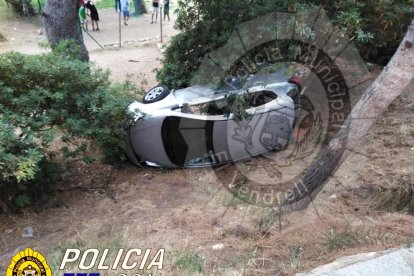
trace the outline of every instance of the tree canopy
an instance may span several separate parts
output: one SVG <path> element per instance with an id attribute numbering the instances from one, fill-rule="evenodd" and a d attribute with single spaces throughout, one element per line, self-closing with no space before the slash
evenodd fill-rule
<path id="1" fill-rule="evenodd" d="M 164 66 L 157 71 L 157 77 L 160 82 L 174 88 L 183 87 L 189 84 L 190 80 L 204 56 L 226 43 L 235 26 L 274 11 L 296 12 L 312 7 L 322 5 L 337 28 L 345 33 L 348 37 L 353 39 L 364 59 L 368 61 L 385 65 L 393 55 L 405 33 L 406 28 L 414 15 L 414 0 L 372 0 L 360 1 L 354 0 L 314 1 L 263 0 L 251 1 L 240 0 L 228 1 L 214 0 L 210 1 L 196 0 L 178 0 L 178 17 L 175 27 L 182 32 L 172 38 L 171 44 L 164 53 Z"/>

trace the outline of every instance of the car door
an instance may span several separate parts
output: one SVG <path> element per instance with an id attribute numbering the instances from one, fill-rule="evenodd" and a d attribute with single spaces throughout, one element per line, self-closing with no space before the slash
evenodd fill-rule
<path id="1" fill-rule="evenodd" d="M 214 156 L 213 139 L 213 135 L 212 135 L 215 121 L 211 120 L 207 120 L 202 116 L 194 116 L 194 118 L 174 116 L 169 116 L 164 121 L 162 129 L 163 142 L 167 154 L 172 163 L 176 164 L 179 167 L 201 167 L 215 165 L 215 161 L 210 156 Z"/>

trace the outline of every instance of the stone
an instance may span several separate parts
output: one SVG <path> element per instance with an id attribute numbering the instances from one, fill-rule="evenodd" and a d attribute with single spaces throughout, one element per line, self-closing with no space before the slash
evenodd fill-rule
<path id="1" fill-rule="evenodd" d="M 414 247 L 408 248 L 395 249 L 379 252 L 364 253 L 340 258 L 329 264 L 317 268 L 307 273 L 298 273 L 297 276 L 348 276 L 367 275 L 386 276 L 390 275 L 409 276 L 414 275 Z"/>

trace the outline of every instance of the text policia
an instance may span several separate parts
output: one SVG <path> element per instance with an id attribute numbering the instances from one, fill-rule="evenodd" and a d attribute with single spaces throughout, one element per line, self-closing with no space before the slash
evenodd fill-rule
<path id="1" fill-rule="evenodd" d="M 146 271 L 150 271 L 153 269 L 162 270 L 164 258 L 165 249 L 160 249 L 154 254 L 155 251 L 151 249 L 141 250 L 143 249 L 128 249 L 130 250 L 119 249 L 116 255 L 110 254 L 109 249 L 104 249 L 102 252 L 98 249 L 88 249 L 83 252 L 78 249 L 67 249 L 65 253 L 60 266 L 59 270 L 66 272 L 75 266 L 82 271 L 98 270 L 99 271 L 116 271 L 119 269 L 132 272 Z M 64 273 L 67 275 L 74 275 L 69 273 Z M 109 257 L 111 256 L 115 256 L 115 258 Z"/>

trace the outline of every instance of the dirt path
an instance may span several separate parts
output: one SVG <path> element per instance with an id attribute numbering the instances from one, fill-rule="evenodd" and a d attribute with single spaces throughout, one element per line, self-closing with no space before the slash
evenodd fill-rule
<path id="1" fill-rule="evenodd" d="M 100 31 L 89 31 L 90 36 L 84 32 L 84 37 L 85 43 L 90 54 L 90 59 L 102 68 L 110 68 L 112 73 L 111 80 L 116 81 L 121 81 L 127 78 L 127 75 L 131 75 L 133 79 L 139 82 L 146 78 L 146 89 L 157 84 L 153 73 L 153 69 L 159 67 L 162 56 L 159 47 L 166 44 L 177 31 L 173 29 L 173 24 L 177 16 L 171 15 L 172 24 L 163 24 L 163 44 L 160 44 L 160 24 L 150 24 L 150 15 L 145 15 L 138 17 L 131 17 L 127 26 L 121 25 L 122 43 L 122 49 L 119 48 L 119 13 L 116 13 L 112 10 L 100 10 Z M 8 14 L 2 18 L 6 21 L 0 25 L 0 31 L 8 40 L 4 42 L 0 42 L 0 52 L 13 50 L 29 54 L 34 54 L 46 51 L 41 45 L 47 42 L 42 26 L 41 20 L 37 17 L 23 20 Z M 104 50 L 99 46 L 104 46 Z M 94 38 L 98 43 L 93 40 Z"/>
<path id="2" fill-rule="evenodd" d="M 76 170 L 62 183 L 57 202 L 57 207 L 39 211 L 29 209 L 20 214 L 10 216 L 0 215 L 0 271 L 4 271 L 13 255 L 18 251 L 30 246 L 44 253 L 55 270 L 66 248 L 108 248 L 114 252 L 121 248 L 165 248 L 167 252 L 164 275 L 207 275 L 284 275 L 307 270 L 331 261 L 341 256 L 399 246 L 414 241 L 414 218 L 403 212 L 381 211 L 374 208 L 371 196 L 375 194 L 371 187 L 402 181 L 412 185 L 414 178 L 412 166 L 414 162 L 414 102 L 414 84 L 393 105 L 366 138 L 364 144 L 351 155 L 348 160 L 307 210 L 289 214 L 277 215 L 271 210 L 249 205 L 229 194 L 209 169 L 169 171 L 145 168 L 141 169 L 128 165 L 111 173 L 111 168 L 105 165 L 77 163 Z M 91 58 L 97 65 L 112 70 L 112 80 L 123 80 L 127 74 L 145 75 L 148 80 L 148 87 L 156 83 L 152 70 L 160 65 L 161 54 L 156 44 L 156 26 L 149 24 L 148 17 L 132 18 L 129 27 L 123 27 L 125 35 L 134 45 L 121 50 L 99 50 L 99 46 L 86 39 Z M 45 37 L 37 34 L 38 23 L 9 20 L 6 27 L 1 23 L 0 31 L 4 32 L 10 41 L 0 43 L 0 52 L 12 49 L 28 53 L 37 53 L 42 50 L 35 45 Z M 116 13 L 102 10 L 102 31 L 92 33 L 103 44 L 117 43 Z M 34 230 L 34 238 L 22 238 L 22 233 L 30 225 Z"/>

